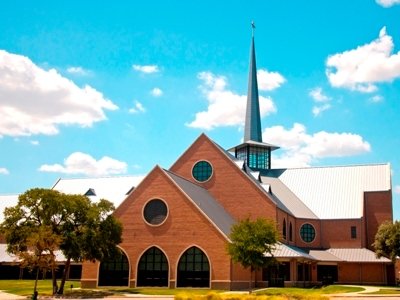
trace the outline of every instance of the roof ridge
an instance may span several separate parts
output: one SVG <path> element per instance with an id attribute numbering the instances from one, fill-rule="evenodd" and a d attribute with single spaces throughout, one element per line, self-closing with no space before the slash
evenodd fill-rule
<path id="1" fill-rule="evenodd" d="M 302 169 L 306 169 L 333 168 L 349 168 L 354 167 L 380 166 L 389 165 L 390 167 L 390 162 L 385 162 L 387 163 L 365 163 L 346 165 L 341 165 L 321 166 L 316 166 L 298 167 L 278 168 L 273 168 L 270 170 L 291 170 Z"/>

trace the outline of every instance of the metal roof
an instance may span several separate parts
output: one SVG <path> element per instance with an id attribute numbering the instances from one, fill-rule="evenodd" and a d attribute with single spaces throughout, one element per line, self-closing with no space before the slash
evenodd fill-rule
<path id="1" fill-rule="evenodd" d="M 181 189 L 217 228 L 221 232 L 228 238 L 231 231 L 232 225 L 236 222 L 233 218 L 211 195 L 207 190 L 200 186 L 191 182 L 169 171 L 164 170 L 166 173 Z"/>
<path id="2" fill-rule="evenodd" d="M 326 251 L 342 260 L 348 262 L 362 262 L 379 263 L 377 262 L 386 263 L 391 263 L 391 260 L 388 259 L 384 257 L 378 258 L 377 258 L 375 253 L 372 251 L 368 249 L 364 248 L 333 248 L 326 250 Z"/>
<path id="3" fill-rule="evenodd" d="M 249 70 L 248 85 L 247 102 L 245 122 L 244 135 L 244 140 L 253 140 L 257 141 L 262 142 L 261 126 L 261 122 L 259 104 L 258 86 L 257 79 L 256 59 L 255 54 L 254 39 L 253 35 L 251 42 L 250 57 Z"/>
<path id="4" fill-rule="evenodd" d="M 145 176 L 117 176 L 115 177 L 84 178 L 62 179 L 58 180 L 53 187 L 53 189 L 67 194 L 74 194 L 87 195 L 91 200 L 96 201 L 103 199 L 111 201 L 117 208 L 128 195 L 142 180 Z"/>
<path id="5" fill-rule="evenodd" d="M 340 262 L 345 261 L 334 255 L 326 250 L 310 250 L 309 253 L 312 256 L 317 260 L 323 262 Z"/>
<path id="6" fill-rule="evenodd" d="M 308 208 L 317 218 L 324 219 L 346 219 L 359 218 L 363 216 L 363 208 L 364 192 L 373 191 L 389 191 L 391 188 L 390 164 L 372 164 L 370 165 L 326 167 L 314 167 L 302 168 L 269 170 L 263 173 L 261 177 L 262 182 L 271 185 L 272 193 L 276 193 L 277 197 L 285 204 L 296 217 L 307 217 L 305 208 Z M 280 185 L 279 181 L 287 187 L 287 191 Z"/>
<path id="7" fill-rule="evenodd" d="M 275 244 L 275 249 L 272 254 L 276 258 L 301 258 L 311 260 L 315 260 L 315 258 L 307 253 L 301 249 L 294 246 L 292 246 L 280 243 Z"/>
<path id="8" fill-rule="evenodd" d="M 262 186 L 275 197 L 276 203 L 280 203 L 279 207 L 284 210 L 299 218 L 317 219 L 317 217 L 293 192 L 284 184 L 277 178 L 269 177 L 265 177 L 261 176 Z"/>
<path id="9" fill-rule="evenodd" d="M 17 194 L 13 194 L 15 195 L 0 195 L 0 223 L 4 221 L 4 211 L 6 207 L 12 207 L 17 205 L 18 203 L 18 199 L 19 195 Z"/>

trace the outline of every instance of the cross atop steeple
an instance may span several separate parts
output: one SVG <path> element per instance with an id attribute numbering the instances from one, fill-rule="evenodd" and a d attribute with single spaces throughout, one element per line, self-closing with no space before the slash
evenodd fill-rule
<path id="1" fill-rule="evenodd" d="M 254 30 L 255 28 L 254 21 L 252 21 L 252 36 L 250 52 L 249 74 L 248 81 L 247 107 L 246 111 L 244 137 L 244 141 L 252 140 L 258 142 L 262 142 L 261 126 L 261 122 L 259 104 L 258 86 L 257 79 L 257 73 L 255 52 L 254 39 Z"/>

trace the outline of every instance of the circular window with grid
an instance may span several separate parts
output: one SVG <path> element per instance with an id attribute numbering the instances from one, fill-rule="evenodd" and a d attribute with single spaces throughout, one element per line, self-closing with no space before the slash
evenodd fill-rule
<path id="1" fill-rule="evenodd" d="M 208 181 L 212 174 L 212 167 L 210 163 L 206 161 L 198 161 L 193 167 L 192 172 L 193 178 L 200 182 L 203 182 Z"/>
<path id="2" fill-rule="evenodd" d="M 307 243 L 311 243 L 315 238 L 315 229 L 311 224 L 307 223 L 305 224 L 303 224 L 300 229 L 300 235 L 303 241 Z"/>

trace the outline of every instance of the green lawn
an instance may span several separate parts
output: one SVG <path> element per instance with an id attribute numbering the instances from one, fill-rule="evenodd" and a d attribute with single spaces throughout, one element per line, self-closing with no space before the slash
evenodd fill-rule
<path id="1" fill-rule="evenodd" d="M 99 297 L 108 295 L 129 294 L 164 295 L 175 295 L 175 300 L 265 300 L 263 299 L 274 300 L 292 299 L 303 300 L 317 300 L 328 299 L 327 294 L 343 293 L 352 292 L 363 291 L 363 288 L 333 285 L 321 288 L 312 288 L 308 289 L 302 288 L 270 288 L 259 290 L 250 294 L 246 292 L 239 293 L 205 289 L 180 289 L 158 288 L 118 288 L 106 287 L 94 290 L 80 290 L 80 281 L 67 281 L 65 288 L 65 294 L 71 296 L 78 297 L 82 296 Z M 0 289 L 12 294 L 29 296 L 33 294 L 34 280 L 0 280 Z M 38 289 L 39 295 L 43 296 L 52 294 L 52 289 L 51 280 L 38 280 Z M 400 292 L 398 289 L 382 289 L 380 294 L 387 294 L 396 292 Z M 73 284 L 73 290 L 70 288 Z"/>
<path id="2" fill-rule="evenodd" d="M 4 291 L 8 293 L 19 295 L 32 295 L 34 286 L 34 280 L 0 280 L 0 290 Z M 38 280 L 38 289 L 39 295 L 52 295 L 52 284 L 51 280 Z M 66 291 L 71 289 L 71 284 L 75 288 L 80 288 L 80 281 L 67 281 L 65 287 L 65 291 Z M 60 282 L 58 280 L 58 285 Z"/>

